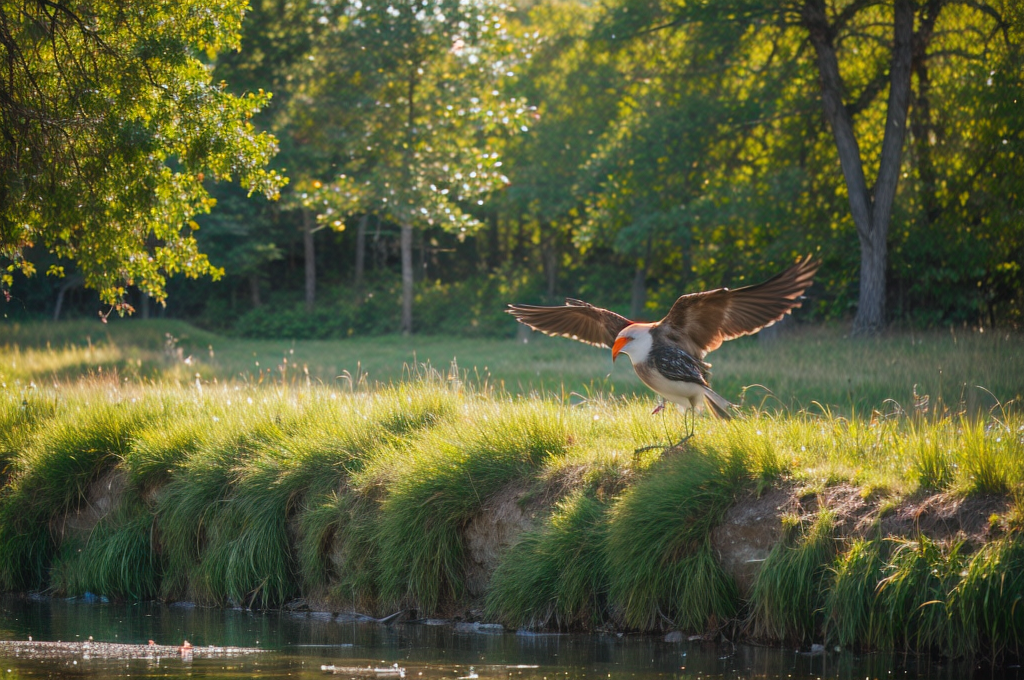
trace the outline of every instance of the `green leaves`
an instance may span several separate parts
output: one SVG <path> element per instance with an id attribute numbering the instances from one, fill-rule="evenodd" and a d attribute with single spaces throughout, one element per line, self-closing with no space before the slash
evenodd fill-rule
<path id="1" fill-rule="evenodd" d="M 324 5 L 315 20 L 318 30 L 307 59 L 299 63 L 301 96 L 292 101 L 291 116 L 297 136 L 328 145 L 320 157 L 342 173 L 312 166 L 314 191 L 305 190 L 299 198 L 303 206 L 316 209 L 321 222 L 332 223 L 350 213 L 370 212 L 396 223 L 419 227 L 438 225 L 453 231 L 472 230 L 479 224 L 469 207 L 508 182 L 497 154 L 504 138 L 525 128 L 526 104 L 505 94 L 505 82 L 514 76 L 519 60 L 515 42 L 505 27 L 506 7 L 490 2 L 465 4 L 448 0 L 424 3 L 407 1 L 388 4 L 338 2 Z"/>
<path id="2" fill-rule="evenodd" d="M 97 290 L 104 302 L 131 311 L 122 302 L 127 285 L 135 285 L 162 301 L 166 276 L 180 272 L 192 277 L 221 274 L 198 249 L 189 224 L 194 215 L 208 212 L 213 204 L 203 184 L 206 178 L 238 181 L 246 189 L 273 197 L 285 180 L 281 175 L 264 169 L 277 150 L 276 139 L 255 129 L 248 119 L 270 100 L 264 92 L 238 98 L 213 81 L 202 59 L 236 46 L 245 3 L 232 0 L 189 0 L 158 6 L 141 2 L 61 2 L 46 5 L 25 0 L 6 4 L 0 14 L 0 35 L 13 60 L 10 95 L 0 106 L 0 175 L 5 188 L 0 195 L 0 257 L 25 266 L 29 246 L 40 243 L 62 258 L 75 261 L 87 285 Z"/>

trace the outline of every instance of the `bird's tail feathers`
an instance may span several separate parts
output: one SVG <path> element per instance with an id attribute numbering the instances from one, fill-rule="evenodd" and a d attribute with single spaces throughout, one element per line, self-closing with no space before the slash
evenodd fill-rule
<path id="1" fill-rule="evenodd" d="M 716 417 L 727 420 L 732 418 L 730 410 L 734 405 L 720 395 L 709 388 L 704 388 L 705 401 L 709 406 L 711 411 Z"/>

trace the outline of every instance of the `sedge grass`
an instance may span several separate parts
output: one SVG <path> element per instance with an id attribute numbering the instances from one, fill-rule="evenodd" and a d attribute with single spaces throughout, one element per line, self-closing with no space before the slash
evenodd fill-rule
<path id="1" fill-rule="evenodd" d="M 955 639 L 959 634 L 960 626 L 948 604 L 947 594 L 956 582 L 962 569 L 964 544 L 960 540 L 945 546 L 922 535 L 912 540 L 893 540 L 895 546 L 885 568 L 885 576 L 877 586 L 877 603 L 880 623 L 872 646 L 884 649 L 902 646 L 906 649 L 920 651 L 947 649 L 957 644 Z"/>
<path id="2" fill-rule="evenodd" d="M 492 578 L 486 605 L 488 616 L 515 628 L 540 629 L 552 626 L 558 629 L 595 628 L 607 621 L 607 603 L 608 581 L 603 549 L 607 525 L 606 516 L 607 506 L 581 491 L 576 491 L 558 503 L 541 527 L 524 534 L 501 562 Z"/>
<path id="3" fill-rule="evenodd" d="M 569 445 L 569 431 L 561 409 L 538 402 L 528 402 L 516 408 L 502 401 L 482 410 L 478 422 L 440 425 L 411 443 L 403 465 L 394 467 L 392 455 L 377 463 L 389 467 L 380 473 L 389 478 L 383 503 L 380 528 L 381 598 L 395 606 L 409 604 L 430 613 L 441 603 L 457 600 L 463 593 L 463 546 L 459 530 L 488 499 L 513 480 L 527 478 L 549 457 L 559 456 Z"/>
<path id="4" fill-rule="evenodd" d="M 786 535 L 771 551 L 757 575 L 751 591 L 751 629 L 755 637 L 781 641 L 804 641 L 813 639 L 819 627 L 817 619 L 824 605 L 824 585 L 838 550 L 834 529 L 835 516 L 831 511 L 822 510 L 808 528 L 794 518 L 783 524 L 787 527 Z"/>
<path id="5" fill-rule="evenodd" d="M 666 458 L 651 466 L 640 480 L 621 495 L 610 510 L 606 557 L 610 583 L 610 599 L 627 626 L 640 629 L 654 629 L 662 617 L 680 628 L 702 631 L 713 622 L 728 619 L 736 611 L 735 587 L 712 559 L 707 541 L 710 532 L 731 502 L 744 474 L 741 460 L 724 456 L 711 448 L 706 451 L 685 451 Z"/>
<path id="6" fill-rule="evenodd" d="M 87 592 L 102 593 L 108 596 L 131 601 L 142 601 L 156 596 L 158 583 L 162 572 L 162 566 L 153 545 L 155 517 L 138 499 L 126 500 L 119 507 L 99 522 L 85 541 L 71 540 L 62 545 L 61 554 L 54 569 L 53 586 L 56 592 L 66 595 L 81 595 Z"/>
<path id="7" fill-rule="evenodd" d="M 518 626 L 594 627 L 612 624 L 648 631 L 668 626 L 703 632 L 738 614 L 742 604 L 707 540 L 712 529 L 736 495 L 780 484 L 814 489 L 846 482 L 891 504 L 908 495 L 941 492 L 963 496 L 1020 493 L 1024 487 L 1024 419 L 1011 408 L 989 417 L 968 414 L 931 417 L 892 411 L 843 412 L 825 407 L 799 412 L 745 408 L 729 423 L 702 418 L 685 450 L 633 450 L 677 438 L 683 423 L 672 411 L 651 417 L 649 398 L 614 399 L 600 394 L 515 396 L 465 381 L 461 370 L 440 375 L 420 369 L 406 382 L 380 388 L 358 380 L 330 386 L 286 381 L 258 384 L 170 378 L 147 382 L 102 374 L 74 383 L 12 384 L 0 389 L 1 443 L 9 464 L 0 495 L 0 588 L 51 587 L 131 599 L 151 595 L 275 607 L 298 595 L 375 613 L 410 605 L 429 615 L 466 604 L 464 527 L 502 490 L 512 485 L 549 510 L 500 562 L 485 603 L 491 616 Z M 1015 515 L 995 519 L 1007 534 L 971 551 L 886 541 L 875 557 L 837 542 L 823 522 L 797 529 L 761 570 L 764 586 L 750 604 L 765 637 L 813 639 L 824 620 L 840 644 L 1014 653 L 1021 648 L 1020 585 L 1006 570 L 1020 563 Z M 93 481 L 114 470 L 129 480 L 118 510 L 84 536 L 61 535 L 62 517 L 83 507 Z M 954 626 L 973 626 L 974 635 L 951 636 Z"/>
<path id="8" fill-rule="evenodd" d="M 884 561 L 882 554 L 885 542 L 879 539 L 869 540 L 860 539 L 852 542 L 833 567 L 832 583 L 826 595 L 825 612 L 825 638 L 846 647 L 879 640 L 880 613 L 876 604 L 876 589 L 883 576 Z"/>
<path id="9" fill-rule="evenodd" d="M 959 581 L 949 593 L 947 604 L 952 616 L 959 625 L 945 647 L 952 655 L 971 656 L 983 650 L 992 658 L 1020 657 L 1024 650 L 1024 538 L 1019 531 L 1014 531 L 981 547 L 968 561 Z"/>

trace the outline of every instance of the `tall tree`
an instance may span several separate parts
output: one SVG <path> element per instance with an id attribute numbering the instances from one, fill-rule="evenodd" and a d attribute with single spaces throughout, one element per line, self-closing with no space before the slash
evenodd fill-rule
<path id="1" fill-rule="evenodd" d="M 27 251 L 36 242 L 76 264 L 87 285 L 98 290 L 103 301 L 127 310 L 126 289 L 133 284 L 160 301 L 164 296 L 165 276 L 179 271 L 191 276 L 221 274 L 196 247 L 193 216 L 209 211 L 212 202 L 203 184 L 205 177 L 238 180 L 246 189 L 275 196 L 284 179 L 264 168 L 277 149 L 273 136 L 257 133 L 248 120 L 270 97 L 261 92 L 238 98 L 213 81 L 200 57 L 237 47 L 245 3 L 241 1 L 184 0 L 160 5 L 136 1 L 14 0 L 0 6 L 0 41 L 5 55 L 0 98 L 0 256 L 8 261 L 0 286 L 9 286 L 16 267 L 29 274 L 34 268 Z M 54 265 L 49 273 L 60 274 L 63 268 Z"/>
<path id="2" fill-rule="evenodd" d="M 861 249 L 860 292 L 854 326 L 854 334 L 873 334 L 885 325 L 886 280 L 889 226 L 900 172 L 911 92 L 911 72 L 914 37 L 915 8 L 912 0 L 894 0 L 888 78 L 889 94 L 877 173 L 873 187 L 867 185 L 862 154 L 847 101 L 847 91 L 838 62 L 837 41 L 843 37 L 842 33 L 865 21 L 853 4 L 831 18 L 823 0 L 804 0 L 800 10 L 801 23 L 807 31 L 816 54 L 823 108 L 832 129 L 848 193 L 851 212 L 858 234 Z M 870 20 L 876 21 L 881 18 L 872 10 Z M 941 5 L 943 0 L 933 0 L 929 5 Z M 925 34 L 919 34 L 918 41 L 926 40 Z"/>
<path id="3" fill-rule="evenodd" d="M 296 117 L 306 117 L 308 134 L 325 140 L 324 148 L 334 153 L 336 171 L 354 177 L 366 190 L 365 209 L 401 227 L 402 297 L 401 331 L 408 334 L 413 328 L 413 230 L 434 225 L 465 234 L 481 226 L 470 207 L 484 202 L 481 197 L 506 181 L 496 149 L 499 139 L 522 125 L 523 105 L 503 94 L 503 82 L 514 74 L 521 52 L 504 25 L 505 6 L 490 1 L 471 3 L 449 0 L 428 1 L 406 0 L 385 4 L 342 1 L 325 4 L 318 24 L 323 26 L 311 53 L 302 84 L 303 97 L 296 99 Z M 324 102 L 343 96 L 346 106 L 327 109 Z"/>

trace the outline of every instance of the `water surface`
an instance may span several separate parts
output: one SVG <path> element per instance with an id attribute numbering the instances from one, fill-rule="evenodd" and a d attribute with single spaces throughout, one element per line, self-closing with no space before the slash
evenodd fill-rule
<path id="1" fill-rule="evenodd" d="M 320 666 L 402 666 L 408 680 L 682 680 L 693 678 L 779 678 L 798 680 L 817 678 L 940 680 L 969 677 L 1024 680 L 1019 668 L 988 669 L 975 665 L 905 655 L 833 653 L 814 656 L 774 648 L 692 642 L 668 643 L 657 637 L 624 635 L 548 635 L 461 633 L 448 626 L 409 624 L 390 626 L 336 621 L 317 614 L 263 613 L 147 603 L 131 605 L 7 597 L 0 600 L 0 639 L 78 641 L 93 637 L 96 641 L 145 644 L 152 639 L 158 644 L 179 645 L 187 639 L 194 645 L 261 647 L 267 654 L 235 660 L 198 659 L 188 662 L 179 659 L 118 661 L 57 659 L 40 661 L 0 656 L 0 679 L 29 678 L 95 678 L 118 677 L 149 678 L 346 678 L 352 676 L 324 674 Z"/>

